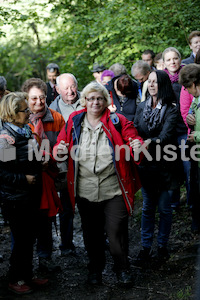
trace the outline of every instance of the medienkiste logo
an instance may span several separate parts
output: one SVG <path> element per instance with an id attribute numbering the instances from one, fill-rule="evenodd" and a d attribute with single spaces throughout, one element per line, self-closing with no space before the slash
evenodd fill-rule
<path id="1" fill-rule="evenodd" d="M 16 147 L 14 146 L 15 142 L 14 138 L 13 138 L 7 134 L 0 134 L 0 160 L 4 162 L 11 161 L 16 159 Z"/>

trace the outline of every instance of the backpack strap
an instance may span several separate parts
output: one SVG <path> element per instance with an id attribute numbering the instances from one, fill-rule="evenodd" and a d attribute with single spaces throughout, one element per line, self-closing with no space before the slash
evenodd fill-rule
<path id="1" fill-rule="evenodd" d="M 111 112 L 110 114 L 110 118 L 113 124 L 118 132 L 121 132 L 122 127 L 121 126 L 120 120 L 118 116 L 115 112 Z"/>

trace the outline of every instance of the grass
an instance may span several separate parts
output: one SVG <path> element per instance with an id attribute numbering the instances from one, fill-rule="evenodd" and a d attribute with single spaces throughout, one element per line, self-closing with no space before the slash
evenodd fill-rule
<path id="1" fill-rule="evenodd" d="M 177 292 L 176 297 L 175 299 L 178 300 L 176 299 L 184 300 L 188 300 L 190 296 L 191 297 L 192 296 L 191 291 L 192 293 L 192 288 L 191 286 L 187 286 L 185 289 L 181 289 L 181 290 Z"/>

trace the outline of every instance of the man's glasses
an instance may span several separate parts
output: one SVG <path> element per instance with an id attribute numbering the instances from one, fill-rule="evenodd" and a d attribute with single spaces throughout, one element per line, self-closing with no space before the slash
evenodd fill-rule
<path id="1" fill-rule="evenodd" d="M 42 95 L 38 97 L 36 96 L 33 96 L 29 98 L 33 101 L 37 101 L 38 98 L 41 100 L 44 100 L 48 97 L 46 95 Z"/>
<path id="2" fill-rule="evenodd" d="M 26 109 L 18 111 L 20 112 L 29 113 L 30 111 L 29 107 L 26 108 Z"/>
<path id="3" fill-rule="evenodd" d="M 86 100 L 90 102 L 94 102 L 96 100 L 99 102 L 103 102 L 105 98 L 103 97 L 91 97 L 89 98 L 85 97 Z"/>

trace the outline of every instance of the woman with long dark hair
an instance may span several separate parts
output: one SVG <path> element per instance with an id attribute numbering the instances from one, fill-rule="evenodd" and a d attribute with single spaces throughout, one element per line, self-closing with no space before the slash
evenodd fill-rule
<path id="1" fill-rule="evenodd" d="M 151 248 L 153 241 L 156 208 L 158 205 L 159 219 L 159 225 L 157 239 L 158 250 L 157 257 L 159 261 L 163 261 L 169 258 L 167 244 L 171 228 L 172 216 L 172 212 L 170 202 L 170 197 L 168 191 L 174 183 L 173 172 L 174 165 L 177 161 L 170 161 L 164 156 L 167 145 L 176 145 L 177 107 L 173 104 L 175 101 L 175 97 L 169 77 L 164 71 L 156 70 L 150 73 L 148 80 L 148 91 L 150 95 L 146 100 L 138 105 L 134 121 L 134 125 L 137 129 L 139 134 L 148 145 L 148 151 L 152 159 L 145 157 L 142 162 L 138 167 L 139 172 L 142 185 L 143 204 L 142 215 L 142 226 L 141 237 L 143 249 L 140 252 L 137 258 L 136 264 L 142 266 L 149 262 L 151 258 Z"/>

